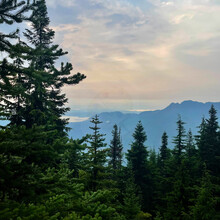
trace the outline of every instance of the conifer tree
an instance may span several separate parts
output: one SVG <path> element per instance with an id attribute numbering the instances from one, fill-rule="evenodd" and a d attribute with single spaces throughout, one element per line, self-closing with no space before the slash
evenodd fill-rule
<path id="1" fill-rule="evenodd" d="M 137 125 L 133 134 L 134 141 L 132 142 L 130 151 L 128 149 L 127 158 L 128 162 L 130 165 L 134 173 L 134 176 L 135 180 L 138 180 L 142 178 L 143 171 L 146 171 L 146 167 L 147 163 L 148 152 L 144 144 L 147 139 L 147 136 L 144 130 L 144 128 L 140 120 Z"/>
<path id="2" fill-rule="evenodd" d="M 195 137 L 196 143 L 198 149 L 199 159 L 199 165 L 200 167 L 199 166 L 201 173 L 202 173 L 204 161 L 202 161 L 202 153 L 200 152 L 203 152 L 204 146 L 206 142 L 206 119 L 203 117 L 201 122 L 199 126 L 198 127 L 198 133 Z M 202 177 L 200 174 L 200 178 Z"/>
<path id="3" fill-rule="evenodd" d="M 158 161 L 158 173 L 155 179 L 154 184 L 156 188 L 155 193 L 154 199 L 155 201 L 155 207 L 161 211 L 159 212 L 164 212 L 162 211 L 166 208 L 166 204 L 165 202 L 167 193 L 171 191 L 170 190 L 171 185 L 168 177 L 170 176 L 169 169 L 170 150 L 168 148 L 168 137 L 166 132 L 164 132 L 161 139 L 161 146 L 159 150 Z"/>
<path id="4" fill-rule="evenodd" d="M 180 165 L 185 151 L 185 139 L 186 135 L 184 125 L 185 124 L 182 120 L 180 116 L 179 117 L 177 123 L 177 134 L 174 138 L 173 142 L 175 145 L 173 152 L 174 155 L 177 161 L 177 165 Z"/>
<path id="5" fill-rule="evenodd" d="M 71 75 L 72 65 L 67 63 L 66 65 L 62 64 L 60 70 L 55 68 L 55 61 L 62 55 L 66 54 L 61 49 L 57 49 L 59 45 L 51 45 L 54 34 L 54 32 L 48 28 L 49 20 L 47 16 L 47 9 L 44 0 L 38 0 L 31 8 L 34 12 L 30 20 L 33 25 L 29 35 L 32 48 L 28 46 L 20 41 L 14 46 L 10 45 L 10 57 L 12 60 L 11 64 L 5 59 L 0 63 L 1 89 L 0 104 L 1 102 L 1 116 L 5 116 L 10 122 L 9 126 L 0 133 L 1 144 L 0 149 L 0 172 L 5 174 L 0 185 L 8 184 L 2 192 L 4 198 L 14 199 L 18 201 L 28 201 L 35 200 L 35 194 L 41 195 L 45 193 L 44 186 L 40 184 L 39 178 L 47 169 L 59 169 L 59 164 L 62 162 L 64 153 L 68 145 L 68 141 L 66 131 L 66 121 L 60 117 L 69 109 L 65 105 L 67 101 L 65 94 L 61 94 L 61 88 L 65 85 L 71 85 L 79 83 L 85 76 L 81 74 Z M 23 19 L 22 14 L 16 11 L 19 18 Z M 35 40 L 40 43 L 34 44 Z M 5 165 L 8 168 L 4 171 Z"/>
<path id="6" fill-rule="evenodd" d="M 140 120 L 137 125 L 133 134 L 134 141 L 132 142 L 130 151 L 129 149 L 127 155 L 128 164 L 131 168 L 132 171 L 134 175 L 134 180 L 136 185 L 140 188 L 142 200 L 141 203 L 142 203 L 142 207 L 144 211 L 148 211 L 150 210 L 151 202 L 152 191 L 151 187 L 150 172 L 148 167 L 148 163 L 147 159 L 148 155 L 148 152 L 144 144 L 147 139 L 147 136 L 144 130 L 144 128 Z"/>
<path id="7" fill-rule="evenodd" d="M 162 144 L 159 150 L 160 150 L 159 153 L 159 162 L 161 167 L 163 168 L 164 166 L 165 161 L 167 160 L 169 156 L 168 143 L 168 137 L 166 132 L 164 132 L 162 136 Z"/>
<path id="8" fill-rule="evenodd" d="M 61 145 L 62 147 L 67 140 L 63 137 L 66 135 L 66 129 L 67 120 L 60 117 L 70 108 L 65 106 L 67 99 L 65 94 L 61 94 L 61 90 L 64 85 L 71 85 L 78 84 L 85 76 L 79 73 L 71 76 L 72 65 L 68 63 L 65 66 L 62 62 L 60 70 L 55 68 L 55 62 L 58 58 L 67 53 L 62 51 L 62 49 L 58 49 L 58 45 L 52 45 L 52 41 L 55 33 L 49 28 L 49 19 L 47 15 L 46 0 L 37 0 L 31 7 L 33 13 L 30 19 L 32 26 L 31 30 L 27 30 L 26 36 L 31 44 L 32 48 L 19 41 L 18 44 L 12 47 L 12 51 L 10 55 L 14 62 L 11 66 L 5 59 L 0 67 L 1 85 L 1 95 L 0 99 L 1 107 L 1 115 L 6 117 L 10 122 L 10 126 L 21 126 L 23 125 L 28 129 L 38 126 L 43 126 L 45 131 L 56 133 L 56 139 L 48 136 L 47 143 L 52 145 L 59 140 L 57 138 L 64 139 L 60 142 L 64 141 Z M 27 7 L 21 9 L 21 14 L 18 10 L 13 18 L 9 12 L 10 18 L 20 22 L 23 18 L 23 14 Z M 24 68 L 24 61 L 28 62 L 29 66 Z M 46 151 L 54 151 L 55 149 L 43 149 Z M 16 5 L 15 6 L 21 6 L 24 2 Z M 12 5 L 12 9 L 14 9 L 14 3 Z M 7 3 L 12 1 L 3 1 Z M 19 18 L 16 20 L 16 15 Z M 5 18 L 6 14 L 2 17 Z M 61 146 L 59 150 L 61 152 Z"/>
<path id="9" fill-rule="evenodd" d="M 220 192 L 219 188 L 220 178 L 219 171 L 220 173 L 220 159 L 219 128 L 218 121 L 217 112 L 213 105 L 212 105 L 209 111 L 209 118 L 205 121 L 202 132 L 201 131 L 199 136 L 198 143 L 199 152 L 200 160 L 200 168 L 202 167 L 204 163 L 206 164 L 206 168 L 210 173 L 210 180 L 213 185 L 213 196 L 217 198 L 219 198 L 220 196 Z M 217 208 L 219 205 L 219 200 L 217 200 Z M 218 212 L 219 217 L 220 216 L 220 212 Z"/>
<path id="10" fill-rule="evenodd" d="M 197 151 L 196 146 L 195 144 L 193 135 L 191 130 L 190 128 L 186 136 L 186 158 L 193 167 L 190 167 L 191 169 L 196 168 L 194 167 L 198 165 L 194 164 L 198 162 L 198 149 Z M 195 165 L 192 165 L 193 164 Z"/>
<path id="11" fill-rule="evenodd" d="M 210 170 L 212 176 L 212 174 L 217 175 L 219 171 L 218 169 L 219 159 L 217 155 L 220 147 L 219 146 L 218 135 L 219 127 L 218 122 L 217 113 L 213 105 L 212 105 L 209 111 L 209 119 L 202 123 L 200 130 L 200 134 L 198 144 L 200 157 L 202 163 L 205 162 L 208 170 Z"/>
<path id="12" fill-rule="evenodd" d="M 186 153 L 189 158 L 193 156 L 194 154 L 195 156 L 196 151 L 195 147 L 194 140 L 191 129 L 190 129 L 187 134 L 186 139 Z"/>
<path id="13" fill-rule="evenodd" d="M 120 130 L 117 125 L 114 125 L 112 132 L 112 139 L 110 143 L 110 159 L 109 164 L 112 166 L 114 174 L 115 174 L 115 172 L 121 168 L 122 164 L 122 151 L 123 147 L 121 141 Z"/>
<path id="14" fill-rule="evenodd" d="M 53 45 L 52 43 L 54 36 L 54 31 L 48 27 L 50 22 L 47 12 L 47 9 L 45 0 L 37 0 L 33 6 L 33 13 L 30 19 L 31 23 L 31 29 L 26 29 L 25 35 L 30 44 L 30 48 L 29 52 L 25 58 L 30 63 L 28 75 L 30 74 L 29 84 L 30 88 L 28 92 L 27 104 L 25 108 L 24 119 L 24 123 L 27 128 L 30 128 L 33 124 L 42 125 L 50 125 L 62 133 L 66 128 L 67 120 L 60 117 L 70 109 L 64 105 L 67 103 L 66 95 L 61 93 L 61 88 L 65 85 L 76 85 L 86 77 L 82 74 L 78 73 L 74 75 L 71 75 L 72 65 L 69 63 L 61 63 L 60 69 L 55 68 L 55 61 L 60 57 L 66 54 L 63 50 L 58 48 L 58 45 Z"/>
<path id="15" fill-rule="evenodd" d="M 185 162 L 187 166 L 187 168 L 189 172 L 191 180 L 191 185 L 194 184 L 196 184 L 195 181 L 198 181 L 199 177 L 199 164 L 198 149 L 197 149 L 195 144 L 193 135 L 192 134 L 191 129 L 190 129 L 187 134 L 186 139 L 186 155 Z"/>
<path id="16" fill-rule="evenodd" d="M 173 151 L 173 157 L 171 162 L 172 170 L 171 177 L 170 175 L 169 181 L 171 185 L 172 189 L 168 194 L 166 199 L 167 201 L 167 209 L 165 213 L 165 218 L 170 219 L 183 219 L 183 215 L 187 213 L 188 213 L 189 198 L 188 196 L 189 176 L 187 168 L 186 170 L 185 157 L 186 142 L 185 137 L 186 137 L 184 125 L 185 123 L 182 121 L 180 115 L 177 122 L 177 135 L 174 137 L 174 141 L 175 145 Z"/>
<path id="17" fill-rule="evenodd" d="M 94 125 L 89 128 L 93 131 L 93 133 L 90 137 L 89 144 L 90 142 L 90 146 L 87 146 L 88 150 L 88 154 L 87 152 L 89 162 L 87 164 L 89 171 L 91 168 L 91 187 L 93 191 L 95 191 L 99 188 L 102 188 L 103 181 L 105 178 L 105 163 L 107 162 L 107 158 L 108 150 L 106 147 L 106 143 L 104 143 L 105 139 L 104 137 L 105 135 L 100 133 L 99 131 L 100 129 L 99 125 L 102 123 L 99 119 L 98 115 L 97 115 L 91 119 L 91 123 Z"/>

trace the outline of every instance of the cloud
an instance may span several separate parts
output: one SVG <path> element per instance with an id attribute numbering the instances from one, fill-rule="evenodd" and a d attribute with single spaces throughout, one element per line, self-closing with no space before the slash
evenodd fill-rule
<path id="1" fill-rule="evenodd" d="M 65 119 L 69 119 L 69 122 L 80 122 L 85 121 L 89 119 L 89 117 L 85 117 L 71 116 L 64 116 L 61 118 Z"/>
<path id="2" fill-rule="evenodd" d="M 48 0 L 46 1 L 48 6 L 53 8 L 61 6 L 64 7 L 71 7 L 76 5 L 76 0 L 65 0 L 65 4 L 64 1 L 56 0 Z"/>
<path id="3" fill-rule="evenodd" d="M 64 49 L 69 51 L 69 59 L 73 63 L 75 70 L 87 74 L 87 79 L 77 87 L 69 87 L 65 89 L 70 100 L 81 99 L 90 99 L 97 103 L 101 100 L 130 100 L 134 99 L 150 101 L 154 100 L 183 99 L 187 98 L 200 100 L 208 96 L 218 99 L 217 92 L 220 92 L 219 86 L 215 77 L 219 78 L 218 74 L 219 64 L 215 59 L 219 56 L 220 46 L 219 42 L 220 28 L 220 5 L 214 0 L 192 0 L 188 1 L 176 0 L 169 1 L 151 0 L 140 1 L 120 0 L 83 0 L 81 1 L 67 1 L 68 12 L 77 12 L 68 14 L 69 19 L 62 23 L 53 23 L 53 28 L 56 32 L 56 39 Z M 49 6 L 60 5 L 59 1 L 50 0 Z M 213 97 L 213 90 L 207 88 L 214 88 L 216 92 Z M 145 1 L 146 7 L 142 7 Z M 62 9 L 64 14 L 66 9 Z"/>
<path id="4" fill-rule="evenodd" d="M 130 112 L 140 112 L 151 111 L 155 111 L 157 109 L 133 109 L 131 110 L 127 110 Z"/>

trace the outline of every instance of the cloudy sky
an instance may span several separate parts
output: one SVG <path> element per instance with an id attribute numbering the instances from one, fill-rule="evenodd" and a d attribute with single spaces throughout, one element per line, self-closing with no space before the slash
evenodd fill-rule
<path id="1" fill-rule="evenodd" d="M 56 33 L 55 42 L 69 52 L 66 61 L 70 61 L 74 67 L 74 71 L 84 73 L 88 77 L 77 86 L 64 88 L 69 98 L 69 103 L 73 110 L 97 109 L 102 110 L 137 110 L 160 109 L 172 102 L 180 102 L 184 100 L 211 101 L 220 101 L 220 0 L 214 0 L 103 0 L 47 0 L 48 9 L 52 27 Z"/>

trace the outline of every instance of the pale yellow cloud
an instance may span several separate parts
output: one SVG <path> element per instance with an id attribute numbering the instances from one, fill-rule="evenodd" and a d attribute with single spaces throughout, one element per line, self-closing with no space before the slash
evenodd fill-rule
<path id="1" fill-rule="evenodd" d="M 89 119 L 89 117 L 84 117 L 70 116 L 64 116 L 61 118 L 65 119 L 69 119 L 69 122 L 80 122 L 85 121 Z"/>
<path id="2" fill-rule="evenodd" d="M 77 18 L 81 20 L 79 24 L 61 24 L 53 27 L 57 34 L 59 39 L 62 39 L 61 44 L 64 49 L 69 51 L 69 59 L 74 64 L 75 70 L 87 74 L 87 79 L 77 87 L 67 87 L 65 90 L 68 94 L 70 101 L 78 98 L 92 101 L 104 105 L 104 99 L 108 104 L 110 100 L 130 100 L 134 99 L 150 101 L 154 100 L 187 99 L 195 99 L 200 100 L 209 95 L 213 99 L 218 99 L 217 92 L 220 92 L 220 88 L 216 79 L 217 72 L 201 68 L 198 61 L 194 63 L 194 59 L 198 60 L 204 58 L 211 59 L 212 56 L 216 56 L 216 46 L 209 44 L 209 41 L 216 41 L 220 34 L 220 6 L 212 4 L 209 0 L 190 0 L 184 1 L 180 0 L 166 1 L 152 0 L 153 8 L 146 12 L 126 1 L 95 1 L 89 1 L 95 4 L 102 4 L 103 8 L 99 11 L 98 7 L 95 14 L 89 14 L 89 9 Z M 128 16 L 117 20 L 118 22 L 111 20 L 116 15 Z M 209 94 L 208 88 L 213 88 L 214 86 L 216 93 L 211 89 Z M 212 65 L 207 62 L 207 65 Z"/>

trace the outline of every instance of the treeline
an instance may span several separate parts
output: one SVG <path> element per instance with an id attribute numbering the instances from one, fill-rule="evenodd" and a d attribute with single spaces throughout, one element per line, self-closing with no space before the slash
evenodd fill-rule
<path id="1" fill-rule="evenodd" d="M 130 150 L 124 155 L 120 129 L 116 124 L 112 131 L 112 139 L 110 145 L 105 144 L 105 135 L 101 133 L 99 116 L 95 116 L 91 121 L 91 132 L 81 139 L 73 140 L 68 137 L 68 121 L 61 116 L 70 109 L 66 107 L 67 99 L 60 89 L 67 85 L 76 85 L 84 79 L 85 75 L 79 73 L 71 75 L 72 67 L 70 63 L 63 64 L 58 69 L 57 60 L 66 53 L 57 45 L 53 45 L 54 31 L 49 26 L 49 19 L 45 0 L 28 1 L 0 0 L 0 23 L 8 26 L 28 21 L 31 25 L 22 33 L 16 30 L 12 33 L 0 33 L 0 50 L 3 57 L 0 61 L 0 120 L 7 120 L 7 125 L 0 128 L 0 219 L 31 219 L 99 220 L 139 220 L 143 219 L 170 220 L 174 219 L 211 220 L 220 219 L 219 200 L 220 132 L 215 107 L 211 107 L 208 119 L 203 119 L 199 129 L 198 135 L 194 136 L 191 131 L 185 132 L 184 123 L 179 116 L 177 123 L 177 134 L 173 140 L 175 145 L 174 149 L 169 149 L 167 133 L 163 134 L 159 152 L 149 151 L 145 144 L 147 137 L 141 122 L 138 122 L 134 132 Z"/>

